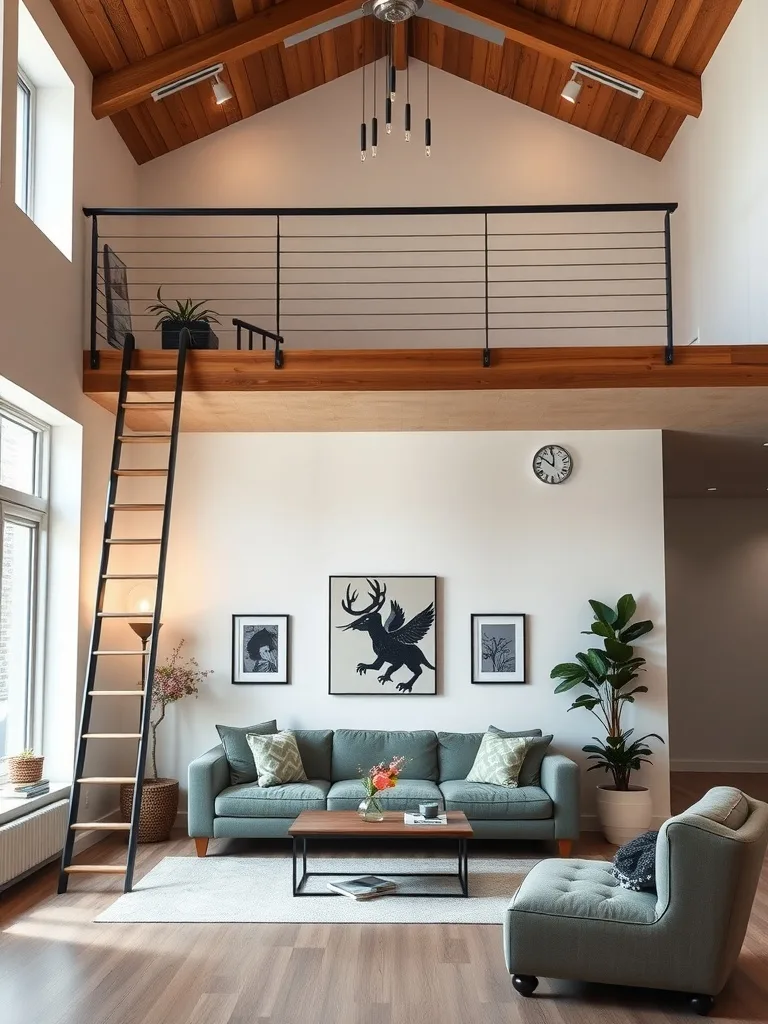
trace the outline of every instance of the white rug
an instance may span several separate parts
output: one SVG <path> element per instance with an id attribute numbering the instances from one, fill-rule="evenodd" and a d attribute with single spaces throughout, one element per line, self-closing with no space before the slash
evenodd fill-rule
<path id="1" fill-rule="evenodd" d="M 133 892 L 122 896 L 95 920 L 99 922 L 140 923 L 219 923 L 242 922 L 269 923 L 441 923 L 500 924 L 511 897 L 538 858 L 512 859 L 469 858 L 469 898 L 416 898 L 385 896 L 359 903 L 341 895 L 295 898 L 291 894 L 291 856 L 268 856 L 168 857 L 138 882 Z M 455 872 L 456 860 L 445 858 L 418 859 L 401 857 L 373 858 L 309 857 L 308 870 L 338 872 L 339 879 L 372 873 L 387 876 L 387 868 L 396 871 Z M 457 879 L 397 879 L 401 891 L 459 892 Z M 324 892 L 330 878 L 310 878 L 306 891 Z"/>

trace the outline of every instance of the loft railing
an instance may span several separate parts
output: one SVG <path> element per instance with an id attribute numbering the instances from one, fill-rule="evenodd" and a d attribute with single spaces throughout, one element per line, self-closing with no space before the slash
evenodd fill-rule
<path id="1" fill-rule="evenodd" d="M 109 345 L 120 347 L 125 333 L 132 332 L 139 348 L 160 347 L 155 315 L 149 311 L 161 287 L 162 300 L 200 303 L 217 314 L 213 328 L 219 348 L 253 348 L 254 335 L 275 345 L 275 366 L 282 365 L 282 342 L 293 348 L 478 348 L 484 365 L 490 365 L 492 347 L 660 345 L 669 364 L 674 360 L 670 221 L 675 203 L 577 205 L 278 209 L 85 209 L 91 220 L 91 366 L 98 367 L 98 350 Z"/>

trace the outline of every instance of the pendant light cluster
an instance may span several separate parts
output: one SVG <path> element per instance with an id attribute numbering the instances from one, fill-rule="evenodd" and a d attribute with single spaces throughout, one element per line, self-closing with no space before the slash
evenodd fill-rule
<path id="1" fill-rule="evenodd" d="M 392 134 L 393 112 L 397 95 L 397 69 L 393 60 L 394 46 L 394 28 L 387 25 L 387 45 L 385 75 L 385 134 Z M 378 22 L 374 16 L 373 21 L 374 55 L 372 76 L 373 92 L 370 138 L 370 157 L 375 158 L 378 152 L 378 122 L 377 111 L 378 89 Z M 362 118 L 360 126 L 360 160 L 364 163 L 368 154 L 368 144 L 366 86 L 367 71 L 364 46 L 362 73 Z M 406 46 L 406 64 L 405 75 L 406 79 L 404 113 L 404 140 L 410 144 L 412 137 L 412 109 L 410 99 L 410 73 L 409 46 Z M 425 143 L 425 157 L 431 156 L 432 136 L 430 110 L 430 68 L 428 55 L 426 75 L 424 137 Z M 406 32 L 410 32 L 410 24 L 406 21 Z"/>

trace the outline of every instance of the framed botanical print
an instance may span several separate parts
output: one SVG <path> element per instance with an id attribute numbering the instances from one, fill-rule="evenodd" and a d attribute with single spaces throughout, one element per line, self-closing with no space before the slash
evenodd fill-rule
<path id="1" fill-rule="evenodd" d="M 235 614 L 232 618 L 232 683 L 237 684 L 287 684 L 289 680 L 289 615 L 257 615 Z"/>
<path id="2" fill-rule="evenodd" d="M 525 683 L 525 614 L 472 614 L 471 619 L 471 682 L 475 684 L 496 683 Z"/>
<path id="3" fill-rule="evenodd" d="M 329 694 L 436 695 L 437 652 L 436 633 L 436 576 L 395 576 L 371 575 L 367 576 L 332 576 L 329 585 Z"/>

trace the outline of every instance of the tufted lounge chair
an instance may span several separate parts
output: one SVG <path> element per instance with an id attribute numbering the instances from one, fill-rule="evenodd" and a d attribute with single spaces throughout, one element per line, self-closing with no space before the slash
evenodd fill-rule
<path id="1" fill-rule="evenodd" d="M 515 989 L 525 997 L 534 994 L 539 976 L 680 991 L 690 994 L 692 1008 L 701 1015 L 708 1014 L 735 965 L 744 938 L 768 842 L 768 806 L 728 786 L 711 789 L 697 804 L 662 825 L 656 845 L 656 894 L 626 890 L 617 883 L 607 862 L 575 859 L 542 861 L 529 873 L 510 904 L 504 922 L 504 953 Z"/>

